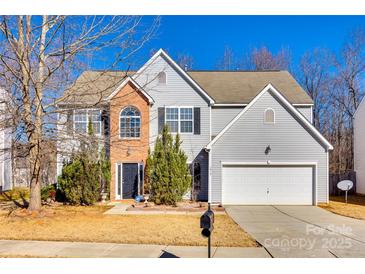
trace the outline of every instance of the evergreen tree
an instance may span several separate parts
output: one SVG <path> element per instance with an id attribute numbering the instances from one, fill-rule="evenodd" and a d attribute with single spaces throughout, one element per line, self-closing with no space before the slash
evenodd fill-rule
<path id="1" fill-rule="evenodd" d="M 157 204 L 162 204 L 175 205 L 178 201 L 182 200 L 183 195 L 186 193 L 191 186 L 192 179 L 186 162 L 188 158 L 180 147 L 181 143 L 180 137 L 177 133 L 175 140 L 169 132 L 168 128 L 165 124 L 161 136 L 157 137 L 153 153 L 150 153 L 147 162 L 148 170 L 147 170 L 150 183 L 151 193 L 151 199 Z"/>
<path id="2" fill-rule="evenodd" d="M 150 167 L 153 166 L 153 160 L 151 156 L 151 152 L 149 148 L 148 150 L 148 155 L 145 166 L 144 179 L 144 188 L 143 190 L 144 194 L 150 194 L 151 184 L 150 176 L 151 170 L 150 172 Z"/>
<path id="3" fill-rule="evenodd" d="M 88 129 L 88 134 L 89 136 L 93 136 L 94 134 L 93 124 L 92 123 L 91 118 L 89 118 L 88 123 L 88 127 L 87 131 Z"/>
<path id="4" fill-rule="evenodd" d="M 88 137 L 80 141 L 80 149 L 73 154 L 70 161 L 64 164 L 61 175 L 59 176 L 58 181 L 62 195 L 69 203 L 74 204 L 91 205 L 99 200 L 101 192 L 105 192 L 109 193 L 109 186 L 111 178 L 111 174 L 110 169 L 111 165 L 104 148 L 100 152 L 98 139 L 94 133 L 91 121 L 89 119 L 88 128 Z"/>

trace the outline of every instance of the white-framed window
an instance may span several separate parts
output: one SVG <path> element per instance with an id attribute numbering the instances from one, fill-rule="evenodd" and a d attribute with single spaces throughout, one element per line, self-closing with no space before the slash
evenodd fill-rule
<path id="1" fill-rule="evenodd" d="M 267 108 L 264 112 L 264 123 L 267 124 L 274 124 L 275 122 L 275 111 L 271 108 Z"/>
<path id="2" fill-rule="evenodd" d="M 177 133 L 179 130 L 179 108 L 175 107 L 170 107 L 165 109 L 165 119 L 167 126 L 168 124 L 169 131 L 173 133 Z"/>
<path id="3" fill-rule="evenodd" d="M 141 117 L 140 112 L 136 107 L 132 106 L 128 106 L 121 111 L 120 118 L 120 137 L 124 139 L 135 138 L 140 138 Z"/>
<path id="4" fill-rule="evenodd" d="M 97 135 L 101 134 L 101 110 L 93 109 L 85 109 L 81 110 L 74 110 L 74 128 L 75 132 L 80 133 L 88 133 L 88 128 L 89 120 L 92 124 L 94 134 L 98 134 Z"/>
<path id="5" fill-rule="evenodd" d="M 169 131 L 173 133 L 193 133 L 193 107 L 166 107 L 165 110 L 165 122 L 168 126 L 169 127 Z"/>
<path id="6" fill-rule="evenodd" d="M 158 82 L 160 84 L 166 84 L 166 73 L 164 71 L 160 71 L 162 72 L 159 72 L 157 76 Z"/>

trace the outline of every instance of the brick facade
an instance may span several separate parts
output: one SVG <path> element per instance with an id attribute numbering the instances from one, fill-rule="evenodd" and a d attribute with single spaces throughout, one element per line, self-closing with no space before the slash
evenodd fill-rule
<path id="1" fill-rule="evenodd" d="M 150 107 L 148 101 L 142 93 L 129 81 L 111 100 L 110 103 L 110 151 L 111 171 L 112 175 L 110 187 L 110 200 L 116 200 L 116 163 L 130 162 L 137 163 L 145 163 L 147 158 L 149 145 L 149 125 L 150 115 L 149 111 Z M 121 139 L 119 134 L 120 128 L 120 113 L 126 106 L 134 106 L 140 111 L 141 117 L 141 123 L 140 138 L 136 139 Z"/>

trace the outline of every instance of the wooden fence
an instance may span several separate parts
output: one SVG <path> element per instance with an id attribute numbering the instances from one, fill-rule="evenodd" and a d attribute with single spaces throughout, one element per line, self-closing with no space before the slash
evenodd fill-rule
<path id="1" fill-rule="evenodd" d="M 348 172 L 340 174 L 329 174 L 329 194 L 335 196 L 344 195 L 344 192 L 338 189 L 337 186 L 338 182 L 342 181 L 343 180 L 350 180 L 354 183 L 354 187 L 347 193 L 350 194 L 355 194 L 356 192 L 356 172 L 352 171 Z"/>

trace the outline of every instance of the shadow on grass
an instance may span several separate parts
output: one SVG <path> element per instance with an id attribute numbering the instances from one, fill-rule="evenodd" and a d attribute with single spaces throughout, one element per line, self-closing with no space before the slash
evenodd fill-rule
<path id="1" fill-rule="evenodd" d="M 20 208 L 26 208 L 29 206 L 29 202 L 26 198 L 26 194 L 25 194 L 21 192 L 18 193 L 18 197 L 13 197 L 15 196 L 11 194 L 13 193 L 3 192 L 1 194 L 5 199 L 5 201 L 13 202 L 15 206 L 19 207 Z"/>

